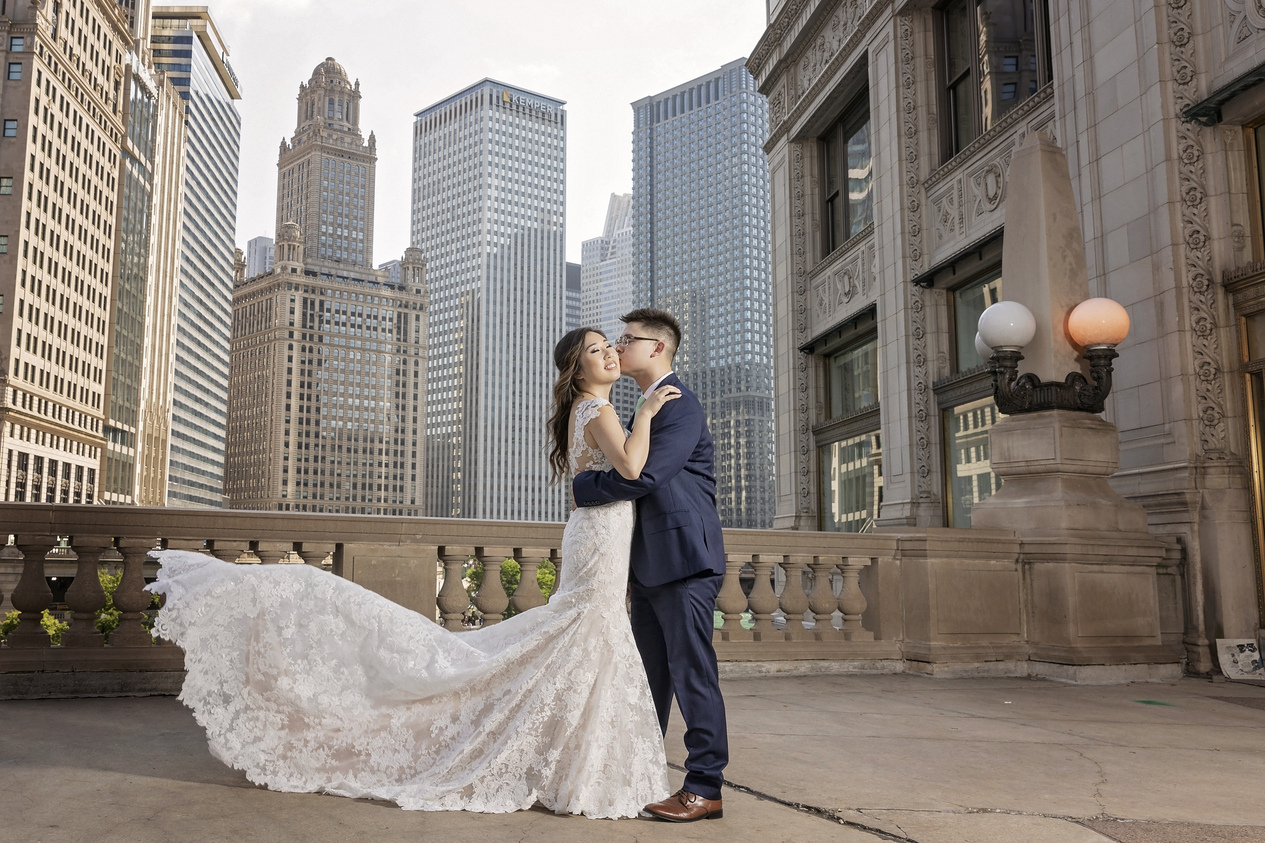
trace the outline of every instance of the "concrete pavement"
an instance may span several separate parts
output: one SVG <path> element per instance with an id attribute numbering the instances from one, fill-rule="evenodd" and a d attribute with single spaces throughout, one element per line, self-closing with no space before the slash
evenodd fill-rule
<path id="1" fill-rule="evenodd" d="M 1021 679 L 942 680 L 906 675 L 741 678 L 724 680 L 732 753 L 724 819 L 679 826 L 653 821 L 590 821 L 536 810 L 510 815 L 408 813 L 385 803 L 260 790 L 212 758 L 190 713 L 171 697 L 0 702 L 0 841 L 339 841 L 346 840 L 704 841 L 905 840 L 920 843 L 1244 843 L 1265 841 L 1265 688 L 1195 679 L 1175 683 L 1085 687 Z M 676 722 L 666 744 L 675 767 L 684 759 Z"/>

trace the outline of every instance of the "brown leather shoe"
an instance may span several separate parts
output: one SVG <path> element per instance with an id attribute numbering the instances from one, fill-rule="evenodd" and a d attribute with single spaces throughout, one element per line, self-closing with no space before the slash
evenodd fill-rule
<path id="1" fill-rule="evenodd" d="M 668 799 L 647 805 L 645 811 L 663 820 L 674 822 L 690 822 L 703 819 L 717 819 L 723 816 L 723 804 L 721 799 L 709 800 L 688 791 L 681 789 Z"/>

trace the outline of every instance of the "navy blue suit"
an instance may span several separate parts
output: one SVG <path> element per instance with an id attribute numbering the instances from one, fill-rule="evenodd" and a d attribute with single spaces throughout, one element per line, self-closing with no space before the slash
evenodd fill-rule
<path id="1" fill-rule="evenodd" d="M 724 573 L 723 537 L 715 500 L 714 447 L 700 402 L 672 373 L 660 384 L 680 387 L 682 396 L 665 404 L 651 421 L 650 454 L 638 480 L 626 480 L 615 471 L 581 473 L 572 481 L 577 506 L 595 506 L 621 500 L 636 500 L 637 516 L 631 547 L 632 629 L 648 678 L 661 727 L 665 733 L 674 695 L 686 724 L 685 743 L 687 750 L 685 789 L 707 799 L 721 799 L 722 772 L 728 760 L 725 714 L 712 639 L 715 601 Z"/>

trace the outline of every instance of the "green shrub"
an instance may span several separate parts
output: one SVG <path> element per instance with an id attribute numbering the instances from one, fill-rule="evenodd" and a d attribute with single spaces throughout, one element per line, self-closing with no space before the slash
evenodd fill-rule
<path id="1" fill-rule="evenodd" d="M 18 625 L 20 621 L 20 612 L 15 610 L 6 614 L 0 622 L 0 639 L 6 638 Z"/>
<path id="2" fill-rule="evenodd" d="M 542 560 L 537 569 L 537 583 L 547 602 L 555 587 L 557 575 L 556 567 L 550 560 Z M 521 576 L 521 568 L 518 562 L 512 559 L 507 559 L 501 565 L 501 582 L 506 594 L 512 597 L 520 582 Z M 473 603 L 478 594 L 483 581 L 484 569 L 482 563 L 473 560 L 466 569 L 465 577 L 469 583 L 467 590 Z M 503 617 L 508 618 L 518 613 L 512 603 L 503 611 Z"/>
<path id="3" fill-rule="evenodd" d="M 41 621 L 41 627 L 50 635 L 51 644 L 55 646 L 60 645 L 63 633 L 69 629 L 69 624 L 55 618 L 50 614 L 49 610 L 45 609 L 42 614 Z"/>

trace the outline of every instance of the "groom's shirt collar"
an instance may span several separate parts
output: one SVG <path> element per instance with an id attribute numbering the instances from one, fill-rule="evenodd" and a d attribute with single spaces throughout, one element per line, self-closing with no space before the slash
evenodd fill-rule
<path id="1" fill-rule="evenodd" d="M 673 371 L 669 371 L 646 388 L 643 392 L 643 397 L 647 398 L 661 385 L 664 380 L 673 374 Z"/>

